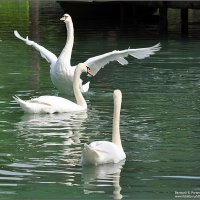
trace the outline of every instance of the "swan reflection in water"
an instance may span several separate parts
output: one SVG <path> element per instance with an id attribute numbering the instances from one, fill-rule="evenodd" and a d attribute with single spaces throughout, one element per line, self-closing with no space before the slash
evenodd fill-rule
<path id="1" fill-rule="evenodd" d="M 26 114 L 22 116 L 20 121 L 15 124 L 17 133 L 17 139 L 16 143 L 21 145 L 23 149 L 25 149 L 23 158 L 20 158 L 16 161 L 10 165 L 14 168 L 12 169 L 17 171 L 20 166 L 25 166 L 20 170 L 27 170 L 34 175 L 32 180 L 35 181 L 34 176 L 42 175 L 36 180 L 38 184 L 39 183 L 49 183 L 51 184 L 59 182 L 60 183 L 68 186 L 72 186 L 77 185 L 76 178 L 79 174 L 76 166 L 79 165 L 80 155 L 81 153 L 80 140 L 85 137 L 89 137 L 83 134 L 85 128 L 84 123 L 87 119 L 87 112 L 82 112 L 80 113 L 68 113 L 52 114 L 48 115 L 44 114 L 38 114 L 30 115 Z"/>
<path id="2" fill-rule="evenodd" d="M 81 125 L 86 121 L 87 117 L 87 113 L 85 112 L 76 112 L 72 113 L 62 113 L 46 115 L 47 114 L 25 114 L 21 117 L 21 121 L 17 123 L 16 122 L 16 126 L 19 131 L 20 136 L 24 138 L 29 141 L 31 139 L 49 137 L 59 137 L 64 139 L 63 143 L 59 145 L 62 145 L 70 145 L 76 143 L 80 143 L 80 141 L 81 133 L 84 128 L 85 127 Z M 55 145 L 58 145 L 58 144 L 55 143 Z"/>
<path id="3" fill-rule="evenodd" d="M 104 187 L 113 186 L 114 188 L 113 195 L 113 199 L 117 200 L 122 199 L 120 181 L 120 174 L 124 164 L 125 164 L 125 160 L 122 161 L 118 163 L 112 163 L 94 166 L 92 165 L 87 165 L 83 166 L 83 172 L 82 172 L 84 184 L 84 192 L 85 194 L 98 193 L 105 193 L 104 188 Z"/>

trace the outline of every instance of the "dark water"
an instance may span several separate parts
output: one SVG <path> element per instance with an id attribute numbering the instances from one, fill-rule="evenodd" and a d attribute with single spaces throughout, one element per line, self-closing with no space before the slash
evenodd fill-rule
<path id="1" fill-rule="evenodd" d="M 169 34 L 164 38 L 160 36 L 156 25 L 141 26 L 136 29 L 129 27 L 123 30 L 115 24 L 92 21 L 75 24 L 75 40 L 72 63 L 76 64 L 92 56 L 118 49 L 124 49 L 130 47 L 145 47 L 153 45 L 160 41 L 163 49 L 155 55 L 145 60 L 138 60 L 129 58 L 129 65 L 121 66 L 117 63 L 112 63 L 100 71 L 96 76 L 91 79 L 91 87 L 89 93 L 85 95 L 88 105 L 88 112 L 77 114 L 25 115 L 12 98 L 16 93 L 26 99 L 46 94 L 57 95 L 57 91 L 52 85 L 49 74 L 49 65 L 41 58 L 39 54 L 14 37 L 13 30 L 17 29 L 23 36 L 27 35 L 56 54 L 58 56 L 65 43 L 66 35 L 65 26 L 58 19 L 64 13 L 56 3 L 39 3 L 40 16 L 35 13 L 34 21 L 30 18 L 29 7 L 38 4 L 18 0 L 20 1 L 0 1 L 0 24 L 0 67 L 1 71 L 0 82 L 0 199 L 126 199 L 184 199 L 199 198 L 200 188 L 199 180 L 200 126 L 200 80 L 199 33 L 200 27 L 197 23 L 189 25 L 189 34 L 187 38 L 181 38 L 179 22 L 172 20 L 169 24 Z M 121 134 L 122 142 L 127 158 L 125 162 L 114 165 L 105 165 L 97 167 L 82 167 L 79 162 L 83 144 L 96 140 L 111 140 L 113 106 L 112 93 L 115 88 L 121 89 L 123 96 L 121 119 Z M 177 19 L 176 13 L 171 17 Z M 192 13 L 189 17 L 192 21 Z"/>

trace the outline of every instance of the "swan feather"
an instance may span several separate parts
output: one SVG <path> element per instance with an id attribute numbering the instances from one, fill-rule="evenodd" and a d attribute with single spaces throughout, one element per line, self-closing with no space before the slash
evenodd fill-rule
<path id="1" fill-rule="evenodd" d="M 97 72 L 107 64 L 108 64 L 113 61 L 117 61 L 121 64 L 124 65 L 128 64 L 128 61 L 123 58 L 130 56 L 129 55 L 138 59 L 142 59 L 154 54 L 161 49 L 160 43 L 157 44 L 151 47 L 134 49 L 129 49 L 118 51 L 120 50 L 115 50 L 111 52 L 106 53 L 98 56 L 92 57 L 85 61 L 85 64 L 90 67 L 93 74 L 93 76 L 95 76 Z"/>
<path id="2" fill-rule="evenodd" d="M 39 51 L 42 57 L 45 58 L 45 59 L 48 63 L 55 64 L 57 60 L 57 56 L 42 46 L 33 41 L 29 40 L 27 35 L 26 39 L 21 36 L 18 32 L 19 31 L 15 30 L 14 33 L 15 36 L 19 39 L 23 41 L 28 45 L 33 47 L 38 51 Z"/>

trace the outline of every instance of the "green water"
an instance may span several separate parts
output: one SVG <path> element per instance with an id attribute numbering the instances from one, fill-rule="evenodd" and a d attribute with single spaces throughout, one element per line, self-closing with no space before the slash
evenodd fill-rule
<path id="1" fill-rule="evenodd" d="M 124 49 L 129 47 L 146 47 L 161 42 L 162 50 L 155 55 L 143 60 L 129 59 L 129 65 L 121 66 L 117 63 L 112 63 L 100 71 L 91 81 L 90 91 L 85 95 L 88 105 L 88 113 L 41 115 L 26 115 L 11 97 L 16 94 L 25 99 L 47 94 L 54 95 L 59 94 L 52 84 L 49 75 L 49 65 L 38 53 L 14 37 L 13 31 L 16 29 L 24 36 L 28 35 L 53 52 L 58 56 L 65 43 L 66 35 L 65 26 L 58 19 L 64 13 L 56 3 L 40 3 L 40 14 L 35 27 L 29 15 L 30 1 L 0 1 L 0 67 L 1 71 L 0 80 L 0 199 L 121 199 L 188 199 L 177 195 L 190 194 L 194 198 L 194 192 L 200 192 L 199 180 L 200 124 L 200 108 L 199 104 L 200 86 L 200 66 L 199 35 L 200 25 L 196 24 L 190 25 L 188 38 L 182 38 L 179 31 L 180 24 L 176 22 L 170 24 L 168 37 L 162 38 L 157 30 L 157 25 L 141 26 L 136 29 L 129 27 L 125 30 L 121 30 L 119 26 L 108 23 L 89 21 L 75 24 L 75 41 L 72 58 L 72 64 L 85 61 L 87 58 L 117 49 Z M 84 144 L 96 140 L 111 140 L 113 106 L 112 93 L 115 88 L 121 89 L 123 96 L 121 119 L 121 137 L 123 146 L 127 156 L 126 161 L 115 165 L 105 165 L 97 167 L 81 167 L 80 162 L 80 156 Z M 19 9 L 21 14 L 17 15 Z"/>

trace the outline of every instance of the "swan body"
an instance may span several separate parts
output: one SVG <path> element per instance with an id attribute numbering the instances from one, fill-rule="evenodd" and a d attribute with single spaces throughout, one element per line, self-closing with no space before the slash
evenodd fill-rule
<path id="1" fill-rule="evenodd" d="M 82 111 L 86 111 L 87 109 L 87 104 L 80 90 L 79 84 L 80 78 L 81 73 L 84 72 L 89 73 L 87 66 L 83 63 L 80 63 L 77 67 L 75 71 L 75 74 L 73 82 L 73 87 L 75 96 L 77 103 L 75 103 L 64 98 L 55 96 L 40 96 L 40 97 L 25 101 L 21 99 L 17 96 L 13 96 L 13 97 L 20 105 L 24 112 L 29 113 L 54 113 L 69 112 Z"/>
<path id="2" fill-rule="evenodd" d="M 58 57 L 48 50 L 42 46 L 33 41 L 29 40 L 27 36 L 26 38 L 21 37 L 19 33 L 15 29 L 14 33 L 17 38 L 25 42 L 26 44 L 31 46 L 40 52 L 41 56 L 47 60 L 50 64 L 50 73 L 51 79 L 56 88 L 62 93 L 67 94 L 72 92 L 73 78 L 76 66 L 71 66 L 71 57 L 74 41 L 74 30 L 73 23 L 71 18 L 69 14 L 64 14 L 60 20 L 66 24 L 67 33 L 67 37 L 66 44 L 61 53 L 59 57 Z M 129 56 L 129 55 L 138 59 L 142 59 L 148 57 L 156 52 L 160 50 L 160 42 L 154 46 L 146 48 L 130 49 L 130 48 L 125 50 L 119 51 L 114 51 L 103 54 L 98 56 L 92 57 L 86 60 L 85 63 L 89 68 L 90 66 L 93 76 L 102 68 L 110 62 L 112 61 L 116 61 L 123 65 L 128 64 L 128 61 L 124 58 Z M 81 79 L 80 86 L 81 92 L 88 92 L 90 81 L 83 85 Z"/>
<path id="3" fill-rule="evenodd" d="M 84 164 L 91 164 L 96 165 L 110 163 L 117 163 L 125 159 L 126 155 L 123 149 L 121 142 L 119 125 L 120 121 L 120 117 L 121 103 L 122 95 L 120 90 L 115 90 L 113 95 L 114 99 L 114 110 L 113 121 L 112 138 L 112 142 L 106 141 L 95 141 L 89 144 L 85 144 L 82 152 L 81 163 Z"/>
<path id="4" fill-rule="evenodd" d="M 24 112 L 29 113 L 58 113 L 67 112 L 80 111 L 85 110 L 82 106 L 78 105 L 75 103 L 61 97 L 53 96 L 40 96 L 40 97 L 25 101 L 21 99 L 17 96 L 13 96 L 13 97 L 20 105 L 24 111 Z"/>

